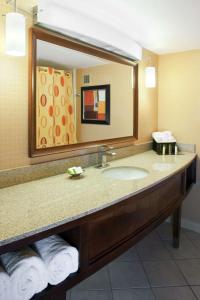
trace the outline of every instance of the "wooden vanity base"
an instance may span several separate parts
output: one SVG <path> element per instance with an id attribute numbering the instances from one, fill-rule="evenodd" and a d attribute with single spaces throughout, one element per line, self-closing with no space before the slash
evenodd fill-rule
<path id="1" fill-rule="evenodd" d="M 173 247 L 175 248 L 179 248 L 180 240 L 181 224 L 181 206 L 177 208 L 173 214 L 172 218 L 173 228 Z"/>
<path id="2" fill-rule="evenodd" d="M 79 269 L 77 273 L 73 274 L 60 284 L 55 286 L 50 286 L 32 299 L 37 300 L 66 300 L 66 291 L 94 273 L 116 258 L 135 244 L 170 216 L 172 216 L 173 234 L 173 247 L 179 247 L 181 218 L 181 206 L 184 199 L 192 185 L 196 179 L 196 174 L 195 170 L 196 164 L 196 159 L 194 159 L 191 164 L 182 169 L 155 185 L 132 196 L 128 196 L 123 200 L 106 208 L 78 219 L 26 238 L 23 238 L 9 244 L 4 245 L 0 247 L 0 254 L 17 249 L 54 234 L 59 234 L 66 240 L 78 249 L 80 257 L 79 264 Z"/>

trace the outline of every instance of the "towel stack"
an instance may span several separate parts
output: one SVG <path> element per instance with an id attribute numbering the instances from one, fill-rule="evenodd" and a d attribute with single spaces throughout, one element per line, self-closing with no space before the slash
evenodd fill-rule
<path id="1" fill-rule="evenodd" d="M 46 288 L 48 283 L 55 285 L 66 279 L 70 273 L 75 273 L 78 269 L 78 253 L 77 249 L 71 246 L 58 236 L 53 236 L 37 242 L 33 245 L 33 249 L 29 247 L 26 247 L 20 250 L 7 253 L 0 256 L 0 260 L 2 267 L 0 265 L 0 300 L 30 300 L 35 294 L 40 292 Z"/>
<path id="2" fill-rule="evenodd" d="M 153 139 L 158 143 L 172 143 L 176 142 L 176 140 L 173 136 L 171 132 L 172 131 L 164 131 L 162 132 L 153 132 L 152 135 Z"/>

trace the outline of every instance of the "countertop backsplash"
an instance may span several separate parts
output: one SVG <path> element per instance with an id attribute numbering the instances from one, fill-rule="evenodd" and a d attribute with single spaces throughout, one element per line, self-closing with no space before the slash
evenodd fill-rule
<path id="1" fill-rule="evenodd" d="M 94 154 L 85 155 L 81 156 L 58 160 L 53 161 L 49 162 L 26 166 L 14 169 L 4 170 L 0 171 L 0 188 L 6 187 L 35 180 L 40 179 L 47 177 L 65 173 L 68 168 L 74 166 L 81 166 L 84 168 L 95 165 L 97 164 L 98 154 L 94 152 Z M 147 151 L 152 149 L 152 142 L 146 142 L 146 143 L 134 145 L 129 146 L 115 149 L 116 155 L 113 160 L 122 158 Z"/>

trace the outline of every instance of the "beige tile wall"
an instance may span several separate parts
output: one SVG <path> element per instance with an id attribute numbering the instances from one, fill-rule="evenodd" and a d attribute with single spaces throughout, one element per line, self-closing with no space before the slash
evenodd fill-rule
<path id="1" fill-rule="evenodd" d="M 200 110 L 200 50 L 195 50 L 184 52 L 159 56 L 159 90 L 158 121 L 159 129 L 164 130 L 168 129 L 172 131 L 179 142 L 196 144 L 196 149 L 199 157 L 200 153 L 200 137 L 199 133 L 200 125 L 200 118 L 199 114 Z M 200 189 L 200 164 L 198 159 L 198 182 L 193 187 L 191 193 L 189 193 L 183 207 L 183 218 L 195 224 L 200 224 L 200 205 L 199 201 Z"/>

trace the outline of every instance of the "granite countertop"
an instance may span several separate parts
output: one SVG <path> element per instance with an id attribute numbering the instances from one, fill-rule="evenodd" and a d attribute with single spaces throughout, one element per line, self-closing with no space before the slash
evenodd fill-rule
<path id="1" fill-rule="evenodd" d="M 109 206 L 152 186 L 170 176 L 191 162 L 195 158 L 195 153 L 184 153 L 184 155 L 170 156 L 159 156 L 153 151 L 148 151 L 143 153 L 110 162 L 110 167 L 123 166 L 133 166 L 143 168 L 149 171 L 149 175 L 142 179 L 127 181 L 110 179 L 101 174 L 104 169 L 97 169 L 94 167 L 89 167 L 80 179 L 71 179 L 67 174 L 63 174 L 50 177 L 1 189 L 0 190 L 0 246 L 25 237 L 71 221 Z"/>

